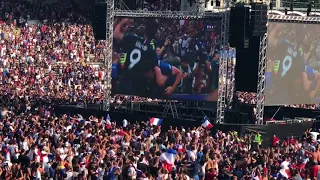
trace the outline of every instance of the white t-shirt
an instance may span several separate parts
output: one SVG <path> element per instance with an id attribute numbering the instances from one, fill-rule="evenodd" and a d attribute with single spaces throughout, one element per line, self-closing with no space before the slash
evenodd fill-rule
<path id="1" fill-rule="evenodd" d="M 127 127 L 128 123 L 129 122 L 125 119 L 122 121 L 123 127 Z"/>
<path id="2" fill-rule="evenodd" d="M 310 132 L 311 137 L 312 141 L 316 141 L 317 139 L 317 137 L 320 133 L 316 132 Z"/>
<path id="3" fill-rule="evenodd" d="M 282 169 L 289 169 L 289 167 L 290 163 L 286 161 L 283 161 L 280 166 Z"/>
<path id="4" fill-rule="evenodd" d="M 73 178 L 73 172 L 68 172 L 66 173 L 67 175 L 66 179 L 65 177 L 64 180 L 72 180 Z"/>
<path id="5" fill-rule="evenodd" d="M 131 178 L 136 179 L 136 172 L 135 168 L 131 166 L 128 170 L 128 176 L 133 177 Z"/>

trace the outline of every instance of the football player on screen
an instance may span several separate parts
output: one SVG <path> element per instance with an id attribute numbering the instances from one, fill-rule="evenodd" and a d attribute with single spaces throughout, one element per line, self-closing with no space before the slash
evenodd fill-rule
<path id="1" fill-rule="evenodd" d="M 158 65 L 159 66 L 155 68 L 155 77 L 157 85 L 161 93 L 162 92 L 165 93 L 160 95 L 168 96 L 172 95 L 180 84 L 183 77 L 183 73 L 177 68 L 165 62 L 159 60 Z"/>
<path id="2" fill-rule="evenodd" d="M 149 40 L 153 39 L 157 31 L 158 24 L 154 21 L 148 21 L 145 28 L 145 32 L 144 37 L 139 37 L 136 35 L 125 32 L 132 23 L 131 19 L 124 18 L 114 27 L 114 40 L 118 41 L 123 53 L 127 54 L 121 73 L 122 77 L 120 81 L 118 89 L 117 88 L 118 93 L 122 93 L 140 95 L 148 95 L 148 80 L 152 80 L 151 79 L 158 64 L 158 57 L 155 51 L 151 46 Z"/>
<path id="3" fill-rule="evenodd" d="M 306 92 L 309 92 L 309 94 L 311 98 L 316 98 L 314 97 L 319 96 L 320 84 L 320 73 L 312 68 L 308 66 L 305 66 L 305 72 L 303 74 L 303 86 Z"/>
<path id="4" fill-rule="evenodd" d="M 158 24 L 155 20 L 151 20 L 147 21 L 144 31 L 144 37 L 139 37 L 134 34 L 130 34 L 125 32 L 126 27 L 133 23 L 130 19 L 124 18 L 114 27 L 114 39 L 118 41 L 122 50 L 122 52 L 127 54 L 122 71 L 122 78 L 119 85 L 118 93 L 134 94 L 154 97 L 169 96 L 173 93 L 180 82 L 182 77 L 182 74 L 180 70 L 172 66 L 165 63 L 159 63 L 159 57 L 154 48 L 152 46 L 150 41 L 154 39 L 157 32 Z M 152 86 L 156 84 L 156 88 Z"/>
<path id="5" fill-rule="evenodd" d="M 282 34 L 276 38 L 273 38 L 276 32 L 281 32 L 281 26 L 276 26 L 270 34 L 270 38 L 273 39 L 270 49 L 275 53 L 273 58 L 274 58 L 275 69 L 274 71 L 276 74 L 272 81 L 274 90 L 274 98 L 272 101 L 276 104 L 277 99 L 280 104 L 288 103 L 291 104 L 312 103 L 314 98 L 316 97 L 320 88 L 320 74 L 312 68 L 305 66 L 305 62 L 304 55 L 301 51 L 301 44 L 303 40 L 299 38 L 297 34 L 290 31 L 284 31 L 289 34 Z M 276 45 L 273 48 L 272 45 Z M 295 36 L 291 35 L 295 34 Z"/>

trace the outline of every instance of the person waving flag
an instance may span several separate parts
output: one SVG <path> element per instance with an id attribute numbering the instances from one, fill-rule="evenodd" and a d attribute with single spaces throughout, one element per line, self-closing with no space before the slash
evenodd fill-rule
<path id="1" fill-rule="evenodd" d="M 213 126 L 210 122 L 207 116 L 206 117 L 205 115 L 204 120 L 202 124 L 202 127 L 206 128 L 208 130 L 212 128 Z"/>

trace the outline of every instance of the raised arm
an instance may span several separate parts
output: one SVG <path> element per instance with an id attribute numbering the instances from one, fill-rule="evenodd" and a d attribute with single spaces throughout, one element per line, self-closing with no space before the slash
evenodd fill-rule
<path id="1" fill-rule="evenodd" d="M 115 37 L 113 38 L 119 41 L 121 41 L 123 39 L 125 32 L 124 33 L 124 28 L 125 26 L 130 24 L 132 21 L 130 19 L 127 18 L 121 19 L 119 23 L 115 25 L 114 32 L 113 36 Z"/>

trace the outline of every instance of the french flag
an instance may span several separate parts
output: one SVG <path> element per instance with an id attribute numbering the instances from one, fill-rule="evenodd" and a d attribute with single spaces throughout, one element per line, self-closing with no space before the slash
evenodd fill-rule
<path id="1" fill-rule="evenodd" d="M 163 121 L 164 120 L 160 118 L 156 118 L 152 117 L 151 119 L 150 117 L 150 124 L 156 126 L 161 126 L 161 125 Z"/>
<path id="2" fill-rule="evenodd" d="M 40 89 L 41 94 L 42 93 L 45 93 L 46 91 L 45 87 L 42 86 Z"/>
<path id="3" fill-rule="evenodd" d="M 299 170 L 304 169 L 305 169 L 305 167 L 306 165 L 309 160 L 309 158 L 307 158 L 299 165 L 298 169 L 301 169 Z"/>
<path id="4" fill-rule="evenodd" d="M 181 145 L 177 145 L 177 151 L 180 153 L 182 153 L 184 150 L 183 146 Z"/>
<path id="5" fill-rule="evenodd" d="M 257 173 L 255 172 L 256 171 L 252 172 L 252 179 L 255 180 L 261 180 L 263 179 L 259 176 L 255 174 Z"/>
<path id="6" fill-rule="evenodd" d="M 284 177 L 288 179 L 291 177 L 290 172 L 290 170 L 288 169 L 282 169 L 279 171 L 279 175 L 282 177 Z"/>
<path id="7" fill-rule="evenodd" d="M 204 117 L 204 122 L 202 124 L 203 127 L 209 130 L 210 129 L 214 126 L 210 123 L 210 122 L 207 116 Z"/>
<path id="8" fill-rule="evenodd" d="M 8 149 L 6 148 L 4 149 L 5 161 L 10 162 L 11 162 L 10 153 Z"/>
<path id="9" fill-rule="evenodd" d="M 169 149 L 165 152 L 161 154 L 160 159 L 161 164 L 162 162 L 162 167 L 170 172 L 172 171 L 172 168 L 174 165 L 177 153 L 176 151 L 170 148 L 171 149 Z"/>
<path id="10" fill-rule="evenodd" d="M 111 128 L 112 124 L 110 120 L 111 120 L 109 114 L 107 114 L 106 121 L 106 128 L 109 129 Z"/>

